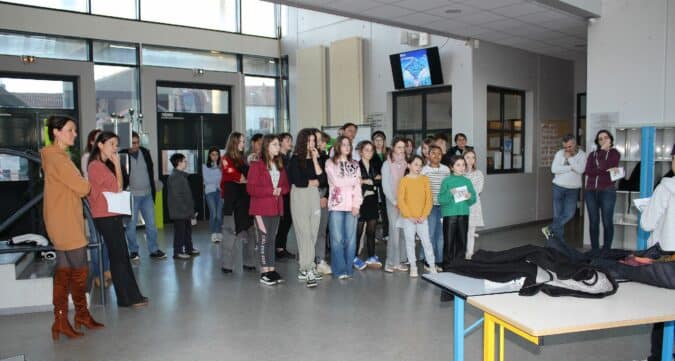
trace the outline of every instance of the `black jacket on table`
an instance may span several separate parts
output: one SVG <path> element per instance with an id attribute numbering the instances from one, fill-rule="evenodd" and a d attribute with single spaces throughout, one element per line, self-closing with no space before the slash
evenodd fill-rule
<path id="1" fill-rule="evenodd" d="M 146 164 L 148 177 L 150 182 L 151 190 L 151 194 L 154 202 L 156 190 L 154 178 L 154 165 L 150 153 L 148 149 L 144 147 L 140 147 L 140 151 L 143 157 Z M 123 188 L 126 189 L 129 185 L 129 178 L 130 174 L 126 170 L 124 166 L 122 170 L 123 176 Z M 124 149 L 118 152 L 121 154 L 127 154 L 131 156 L 129 149 Z"/>
<path id="2" fill-rule="evenodd" d="M 586 298 L 600 298 L 614 294 L 619 286 L 613 277 L 602 269 L 585 262 L 575 261 L 554 249 L 531 245 L 527 245 L 503 251 L 490 251 L 480 250 L 475 253 L 471 260 L 460 260 L 453 262 L 447 270 L 459 274 L 471 277 L 487 279 L 496 282 L 507 282 L 525 277 L 525 281 L 518 294 L 525 296 L 534 295 L 540 291 L 551 296 L 570 296 Z"/>
<path id="3" fill-rule="evenodd" d="M 188 173 L 175 169 L 174 169 L 167 179 L 167 207 L 169 214 L 169 218 L 173 220 L 178 220 L 191 219 L 194 215 L 194 204 L 193 197 L 188 180 Z"/>

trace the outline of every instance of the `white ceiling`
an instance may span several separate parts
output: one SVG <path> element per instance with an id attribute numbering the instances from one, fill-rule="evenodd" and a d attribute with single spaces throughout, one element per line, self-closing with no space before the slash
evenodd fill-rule
<path id="1" fill-rule="evenodd" d="M 582 16 L 563 11 L 534 0 L 274 0 L 288 5 L 402 27 L 457 38 L 472 38 L 527 50 L 538 53 L 562 58 L 575 59 L 586 54 L 587 20 Z"/>

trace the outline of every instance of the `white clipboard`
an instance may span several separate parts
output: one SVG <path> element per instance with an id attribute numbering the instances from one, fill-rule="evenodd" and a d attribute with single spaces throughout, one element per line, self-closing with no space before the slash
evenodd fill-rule
<path id="1" fill-rule="evenodd" d="M 106 199 L 108 207 L 108 212 L 127 215 L 131 215 L 131 193 L 127 191 L 123 191 L 118 193 L 110 192 L 103 192 L 103 194 Z"/>

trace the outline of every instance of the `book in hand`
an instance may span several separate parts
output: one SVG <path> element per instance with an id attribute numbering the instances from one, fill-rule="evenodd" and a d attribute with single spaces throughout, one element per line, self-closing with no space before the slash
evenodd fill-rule
<path id="1" fill-rule="evenodd" d="M 127 215 L 131 215 L 131 196 L 130 192 L 124 191 L 120 192 L 102 192 L 105 198 L 108 206 L 108 212 L 113 213 Z"/>
<path id="2" fill-rule="evenodd" d="M 467 186 L 461 186 L 459 187 L 453 188 L 452 187 L 451 192 L 453 195 L 455 203 L 457 203 L 465 201 L 470 199 L 471 195 L 469 191 L 468 190 Z"/>
<path id="3" fill-rule="evenodd" d="M 610 176 L 612 182 L 616 181 L 625 177 L 625 169 L 622 167 L 617 167 L 609 170 Z"/>
<path id="4" fill-rule="evenodd" d="M 633 204 L 640 212 L 644 212 L 644 211 L 647 207 L 651 198 L 649 197 L 645 198 L 641 198 L 633 199 Z"/>

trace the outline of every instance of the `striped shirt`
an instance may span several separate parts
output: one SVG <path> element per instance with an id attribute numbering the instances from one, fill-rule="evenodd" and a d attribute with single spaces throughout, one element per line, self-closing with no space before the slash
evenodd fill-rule
<path id="1" fill-rule="evenodd" d="M 429 179 L 432 195 L 432 199 L 433 205 L 439 205 L 438 199 L 437 199 L 440 189 L 442 181 L 448 176 L 450 175 L 450 171 L 448 167 L 440 163 L 440 166 L 436 168 L 429 165 L 425 165 L 422 170 L 420 174 L 427 176 Z"/>

